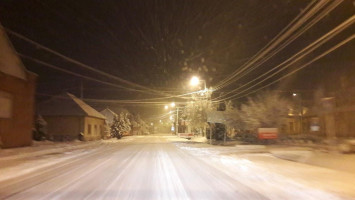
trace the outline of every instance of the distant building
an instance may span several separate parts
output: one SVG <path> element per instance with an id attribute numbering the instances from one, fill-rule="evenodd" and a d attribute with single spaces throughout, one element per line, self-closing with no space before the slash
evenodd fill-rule
<path id="1" fill-rule="evenodd" d="M 107 126 L 111 126 L 113 122 L 115 116 L 117 116 L 117 114 L 110 109 L 108 108 L 105 109 L 99 112 L 106 117 L 106 123 L 109 125 Z"/>
<path id="2" fill-rule="evenodd" d="M 67 93 L 65 95 L 52 97 L 51 99 L 42 103 L 38 107 L 38 113 L 43 116 L 43 117 L 48 124 L 47 127 L 48 137 L 56 141 L 68 141 L 77 139 L 88 140 L 95 140 L 100 139 L 104 137 L 105 123 L 106 117 L 84 102 L 78 98 L 71 94 Z"/>
<path id="3" fill-rule="evenodd" d="M 32 141 L 32 133 L 34 114 L 34 100 L 36 75 L 26 70 L 26 69 L 16 53 L 3 28 L 0 23 L 0 147 L 5 148 L 25 146 L 31 145 Z"/>
<path id="4" fill-rule="evenodd" d="M 106 124 L 104 132 L 105 132 L 104 134 L 104 138 L 110 138 L 111 134 L 110 135 L 111 131 L 111 126 L 114 120 L 114 117 L 118 115 L 117 114 L 108 108 L 105 109 L 99 112 L 106 117 Z"/>

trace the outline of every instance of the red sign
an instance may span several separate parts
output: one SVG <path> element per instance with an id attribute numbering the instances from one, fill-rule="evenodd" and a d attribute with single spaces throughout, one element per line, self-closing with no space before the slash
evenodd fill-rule
<path id="1" fill-rule="evenodd" d="M 261 139 L 277 139 L 278 137 L 278 129 L 276 128 L 259 128 L 258 131 L 258 138 Z"/>

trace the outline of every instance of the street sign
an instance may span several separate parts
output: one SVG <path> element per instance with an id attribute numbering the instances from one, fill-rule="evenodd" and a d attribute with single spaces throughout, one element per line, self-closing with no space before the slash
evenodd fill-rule
<path id="1" fill-rule="evenodd" d="M 258 128 L 258 138 L 261 139 L 277 139 L 278 137 L 278 129 L 276 128 Z"/>

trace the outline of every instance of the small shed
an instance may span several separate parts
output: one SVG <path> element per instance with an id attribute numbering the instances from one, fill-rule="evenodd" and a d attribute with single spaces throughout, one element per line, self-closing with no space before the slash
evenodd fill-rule
<path id="1" fill-rule="evenodd" d="M 68 141 L 77 139 L 86 140 L 94 140 L 101 139 L 104 134 L 106 117 L 80 99 L 71 94 L 67 93 L 64 95 L 54 97 L 49 100 L 39 104 L 38 109 L 38 113 L 43 116 L 48 125 L 47 124 L 48 137 L 56 141 Z"/>

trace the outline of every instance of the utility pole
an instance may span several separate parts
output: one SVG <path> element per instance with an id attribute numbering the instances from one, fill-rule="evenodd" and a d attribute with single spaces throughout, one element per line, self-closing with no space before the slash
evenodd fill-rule
<path id="1" fill-rule="evenodd" d="M 179 107 L 176 107 L 177 111 L 176 109 L 176 116 L 175 131 L 177 136 L 178 134 L 178 129 L 179 125 L 178 127 L 179 121 L 179 117 L 178 119 L 179 113 Z"/>
<path id="2" fill-rule="evenodd" d="M 80 83 L 80 99 L 83 99 L 83 80 L 81 80 Z"/>

